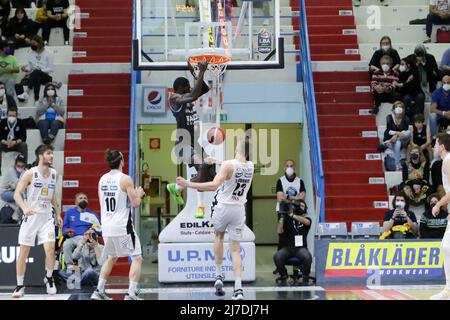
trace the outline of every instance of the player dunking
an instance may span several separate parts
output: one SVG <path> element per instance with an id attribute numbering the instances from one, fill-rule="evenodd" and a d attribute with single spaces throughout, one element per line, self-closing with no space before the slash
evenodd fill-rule
<path id="1" fill-rule="evenodd" d="M 197 176 L 192 179 L 193 182 L 205 182 L 212 181 L 215 175 L 215 165 L 210 163 L 206 163 L 209 157 L 200 145 L 197 140 L 199 136 L 199 118 L 197 113 L 193 106 L 193 102 L 197 100 L 200 96 L 208 92 L 209 88 L 203 80 L 208 63 L 205 60 L 199 63 L 199 74 L 194 88 L 192 91 L 188 78 L 180 77 L 175 80 L 173 86 L 174 92 L 170 98 L 170 108 L 177 122 L 177 131 L 176 154 L 182 161 L 190 166 L 194 166 L 197 171 Z M 167 185 L 167 190 L 171 193 L 178 205 L 185 204 L 180 193 L 183 187 L 178 184 L 172 183 Z M 203 191 L 197 192 L 197 207 L 195 217 L 202 219 L 204 216 L 204 208 Z M 195 77 L 192 67 L 188 61 L 189 67 L 193 76 Z M 190 135 L 187 138 L 186 134 Z"/>
<path id="2" fill-rule="evenodd" d="M 106 295 L 105 290 L 106 281 L 119 257 L 131 257 L 132 261 L 129 274 L 129 288 L 128 293 L 125 297 L 125 300 L 143 300 L 137 296 L 139 293 L 137 288 L 140 276 L 142 262 L 143 262 L 140 242 L 135 232 L 131 215 L 131 209 L 129 203 L 134 207 L 138 207 L 141 202 L 141 198 L 146 194 L 141 187 L 135 188 L 131 177 L 123 173 L 124 162 L 124 158 L 122 153 L 116 150 L 111 150 L 107 149 L 105 153 L 105 159 L 111 170 L 102 176 L 98 185 L 98 193 L 101 209 L 101 216 L 102 230 L 104 241 L 103 257 L 106 258 L 102 266 L 97 288 L 92 294 L 91 299 L 96 300 L 113 300 Z"/>
<path id="3" fill-rule="evenodd" d="M 446 133 L 437 135 L 434 151 L 435 157 L 439 156 L 443 159 L 442 168 L 442 181 L 446 194 L 432 209 L 433 216 L 437 216 L 439 213 L 442 206 L 449 204 L 450 200 L 450 135 Z M 441 292 L 431 297 L 430 300 L 450 300 L 450 222 L 448 222 L 446 231 L 444 234 L 441 245 L 444 262 L 444 268 L 446 280 L 446 286 Z"/>
<path id="4" fill-rule="evenodd" d="M 12 295 L 15 298 L 23 297 L 25 292 L 24 281 L 26 267 L 26 263 L 31 247 L 34 247 L 37 236 L 39 246 L 43 244 L 46 258 L 45 260 L 46 274 L 44 280 L 46 286 L 47 294 L 56 294 L 57 290 L 52 275 L 55 262 L 55 224 L 62 225 L 61 212 L 58 206 L 56 194 L 55 190 L 57 182 L 57 174 L 56 170 L 50 167 L 53 162 L 53 147 L 49 145 L 40 145 L 35 151 L 36 158 L 38 161 L 38 165 L 26 171 L 20 179 L 15 191 L 14 196 L 15 201 L 23 211 L 24 215 L 20 228 L 19 235 L 20 252 L 16 264 L 17 286 Z M 24 200 L 22 194 L 26 192 L 26 200 Z M 56 218 L 53 211 L 53 209 L 56 213 Z"/>
<path id="5" fill-rule="evenodd" d="M 215 283 L 216 295 L 224 295 L 223 286 L 222 264 L 223 254 L 223 244 L 225 231 L 227 230 L 229 235 L 229 244 L 231 251 L 234 275 L 235 279 L 234 292 L 232 298 L 234 300 L 244 300 L 241 281 L 242 265 L 242 260 L 240 254 L 240 243 L 245 224 L 245 209 L 246 197 L 249 189 L 252 182 L 254 170 L 254 164 L 247 160 L 250 148 L 249 141 L 243 139 L 237 146 L 235 159 L 223 162 L 220 170 L 212 182 L 199 183 L 188 181 L 181 177 L 177 177 L 177 183 L 182 186 L 192 188 L 203 191 L 212 191 L 217 190 L 215 195 L 211 212 L 211 220 L 214 226 L 215 232 L 214 255 L 215 253 L 216 274 Z"/>

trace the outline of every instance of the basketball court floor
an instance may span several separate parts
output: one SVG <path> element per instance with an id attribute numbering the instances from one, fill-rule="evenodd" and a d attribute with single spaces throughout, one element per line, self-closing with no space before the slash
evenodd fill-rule
<path id="1" fill-rule="evenodd" d="M 329 286 L 325 287 L 313 285 L 307 287 L 299 286 L 278 286 L 275 282 L 276 275 L 271 274 L 274 268 L 272 256 L 276 249 L 275 246 L 257 246 L 256 253 L 256 281 L 249 283 L 244 283 L 243 287 L 246 300 L 428 300 L 430 296 L 442 291 L 443 285 L 415 285 L 381 286 Z M 144 264 L 141 280 L 141 297 L 146 300 L 231 300 L 232 288 L 232 282 L 225 282 L 226 295 L 220 298 L 214 295 L 214 290 L 211 283 L 189 283 L 163 284 L 158 282 L 157 269 L 157 264 L 147 259 Z M 89 300 L 94 288 L 84 288 L 80 290 L 67 290 L 65 284 L 61 284 L 58 288 L 60 292 L 54 296 L 45 295 L 45 287 L 27 287 L 25 296 L 22 300 Z M 128 287 L 128 277 L 113 277 L 107 284 L 107 294 L 115 300 L 123 299 Z M 12 300 L 11 293 L 14 288 L 0 287 L 0 300 Z M 288 267 L 290 273 L 292 269 Z"/>

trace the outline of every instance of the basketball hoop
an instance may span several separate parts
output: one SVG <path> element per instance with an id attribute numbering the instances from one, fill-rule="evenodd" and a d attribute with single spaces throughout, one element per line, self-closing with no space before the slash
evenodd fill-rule
<path id="1" fill-rule="evenodd" d="M 202 61 L 208 61 L 207 71 L 212 75 L 217 78 L 225 72 L 227 65 L 227 63 L 231 61 L 231 58 L 225 55 L 214 53 L 205 53 L 196 55 L 189 57 L 189 63 L 193 66 L 195 75 L 198 76 L 200 70 L 198 64 Z"/>

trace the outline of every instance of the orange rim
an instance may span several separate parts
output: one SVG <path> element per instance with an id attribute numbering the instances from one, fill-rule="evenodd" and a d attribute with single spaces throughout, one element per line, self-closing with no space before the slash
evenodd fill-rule
<path id="1" fill-rule="evenodd" d="M 207 61 L 209 65 L 210 64 L 214 64 L 218 65 L 227 63 L 231 61 L 231 58 L 224 55 L 211 53 L 207 53 L 205 54 L 201 54 L 189 57 L 189 60 L 191 64 L 197 64 L 202 61 Z"/>

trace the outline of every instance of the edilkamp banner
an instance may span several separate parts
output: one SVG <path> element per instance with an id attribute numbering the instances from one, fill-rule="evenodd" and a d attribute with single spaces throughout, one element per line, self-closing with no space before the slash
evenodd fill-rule
<path id="1" fill-rule="evenodd" d="M 440 246 L 442 242 L 434 240 L 406 240 L 402 241 L 394 240 L 364 240 L 360 241 L 354 240 L 316 240 L 315 247 L 316 269 L 316 275 L 318 283 L 327 284 L 344 284 L 348 283 L 357 284 L 392 284 L 407 283 L 411 284 L 425 282 L 444 283 L 443 259 Z"/>

